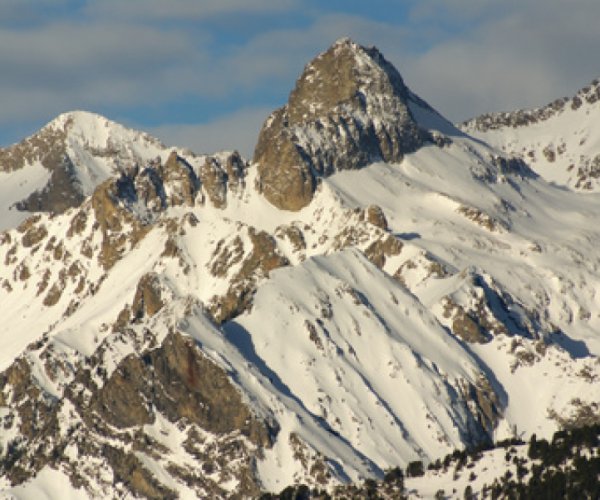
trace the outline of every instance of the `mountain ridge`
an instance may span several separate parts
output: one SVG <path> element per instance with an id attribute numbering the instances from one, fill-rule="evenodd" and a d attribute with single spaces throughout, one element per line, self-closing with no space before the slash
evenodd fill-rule
<path id="1" fill-rule="evenodd" d="M 547 180 L 574 190 L 588 192 L 597 192 L 599 188 L 600 168 L 600 157 L 597 152 L 599 145 L 593 132 L 598 116 L 598 108 L 597 103 L 600 98 L 600 81 L 596 79 L 569 98 L 560 98 L 543 107 L 529 110 L 520 110 L 512 112 L 486 114 L 463 123 L 459 126 L 463 131 L 483 140 L 508 154 L 518 156 L 529 164 Z"/>
<path id="2" fill-rule="evenodd" d="M 560 189 L 534 174 L 525 162 L 458 130 L 412 93 L 397 84 L 408 135 L 424 133 L 414 150 L 398 150 L 385 162 L 366 145 L 367 166 L 360 158 L 346 168 L 327 161 L 327 151 L 305 149 L 313 181 L 302 206 L 281 209 L 265 193 L 265 172 L 282 173 L 279 165 L 246 162 L 234 152 L 201 157 L 166 147 L 157 160 L 152 147 L 140 153 L 142 163 L 130 157 L 78 204 L 56 214 L 42 212 L 0 233 L 0 304 L 5 332 L 0 338 L 0 492 L 34 495 L 36 485 L 52 478 L 74 494 L 97 497 L 133 494 L 149 498 L 254 497 L 300 483 L 332 491 L 336 485 L 385 476 L 383 471 L 419 460 L 430 462 L 459 447 L 473 447 L 506 438 L 549 436 L 558 428 L 598 421 L 600 339 L 596 292 L 600 282 L 600 263 L 595 253 L 600 235 L 590 221 L 600 214 L 596 197 Z M 333 57 L 337 50 L 378 55 L 343 39 L 323 54 Z M 292 148 L 300 143 L 280 130 Z M 345 150 L 343 140 L 328 151 Z M 101 137 L 88 142 L 107 144 Z"/>

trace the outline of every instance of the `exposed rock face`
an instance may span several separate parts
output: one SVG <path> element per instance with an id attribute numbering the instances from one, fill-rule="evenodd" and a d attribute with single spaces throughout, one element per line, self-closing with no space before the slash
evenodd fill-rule
<path id="1" fill-rule="evenodd" d="M 4 149 L 0 149 L 0 170 L 9 172 L 17 170 L 38 161 L 43 167 L 52 173 L 48 183 L 42 190 L 34 192 L 27 198 L 16 204 L 18 210 L 34 212 L 46 211 L 54 213 L 63 213 L 66 209 L 80 205 L 84 198 L 81 188 L 74 173 L 75 168 L 71 159 L 68 155 L 66 146 L 67 130 L 58 128 L 46 127 L 38 133 L 19 143 Z"/>
<path id="2" fill-rule="evenodd" d="M 260 491 L 254 467 L 258 449 L 271 447 L 271 428 L 254 415 L 224 370 L 205 356 L 191 338 L 172 332 L 165 337 L 161 344 L 129 355 L 122 359 L 108 377 L 102 365 L 104 352 L 100 351 L 86 363 L 71 365 L 74 377 L 60 398 L 52 397 L 40 387 L 27 359 L 23 357 L 0 375 L 0 404 L 3 408 L 3 430 L 18 435 L 6 450 L 0 450 L 0 472 L 14 484 L 21 484 L 47 465 L 67 471 L 74 486 L 84 488 L 91 497 L 108 497 L 127 491 L 143 498 L 178 498 L 177 494 L 155 477 L 141 460 L 161 461 L 165 470 L 174 480 L 184 482 L 201 498 L 224 498 L 226 493 L 219 484 L 234 481 L 241 498 L 256 497 Z M 174 442 L 172 450 L 142 426 L 154 424 L 158 419 L 172 424 L 184 437 L 178 452 L 186 455 L 188 460 L 175 464 L 173 453 L 179 445 Z M 47 369 L 51 370 L 61 360 L 48 351 Z M 132 340 L 135 333 L 126 329 L 118 332 L 124 341 Z M 72 420 L 68 430 L 63 428 L 62 417 L 67 412 Z M 82 464 L 86 460 L 96 463 L 96 467 Z M 151 343 L 155 341 L 152 333 L 148 333 Z"/>
<path id="3" fill-rule="evenodd" d="M 259 280 L 268 276 L 270 271 L 289 264 L 288 260 L 279 252 L 274 238 L 264 231 L 257 231 L 252 227 L 247 227 L 247 235 L 251 243 L 251 251 L 244 255 L 244 250 L 242 242 L 238 235 L 229 246 L 223 241 L 219 242 L 211 260 L 210 271 L 213 276 L 224 276 L 230 268 L 239 263 L 239 269 L 230 279 L 229 291 L 223 296 L 214 296 L 207 307 L 216 323 L 221 323 L 240 314 L 250 306 L 252 298 Z"/>
<path id="4" fill-rule="evenodd" d="M 227 190 L 238 193 L 245 188 L 246 163 L 241 157 L 237 151 L 235 151 L 224 158 L 216 156 L 208 156 L 199 169 L 199 175 L 202 185 L 202 191 L 209 199 L 214 206 L 218 208 L 224 208 L 227 203 Z"/>
<path id="5" fill-rule="evenodd" d="M 164 302 L 161 296 L 160 283 L 159 276 L 155 273 L 151 273 L 144 275 L 138 284 L 132 307 L 134 318 L 141 318 L 145 316 L 153 316 L 163 307 Z"/>
<path id="6" fill-rule="evenodd" d="M 410 92 L 397 71 L 376 48 L 365 48 L 343 38 L 308 64 L 290 95 L 288 104 L 274 112 L 263 125 L 254 154 L 254 161 L 258 164 L 259 174 L 258 188 L 273 205 L 286 210 L 298 210 L 310 203 L 317 184 L 317 178 L 341 170 L 359 168 L 376 161 L 400 162 L 406 153 L 414 151 L 431 137 L 418 127 L 407 105 L 409 99 L 418 100 Z M 426 105 L 418 99 L 420 105 Z"/>
<path id="7" fill-rule="evenodd" d="M 0 171 L 9 172 L 17 170 L 36 161 L 40 161 L 47 169 L 52 170 L 54 166 L 60 162 L 66 151 L 65 143 L 66 137 L 66 130 L 52 127 L 46 127 L 39 132 L 19 143 L 0 150 Z"/>
<path id="8" fill-rule="evenodd" d="M 47 185 L 40 191 L 33 192 L 30 196 L 16 204 L 16 208 L 22 211 L 37 212 L 48 211 L 54 213 L 62 213 L 70 208 L 79 206 L 85 199 L 75 175 L 75 167 L 69 156 L 65 154 L 60 160 L 49 156 L 45 158 L 45 166 L 52 170 L 51 178 Z"/>
<path id="9" fill-rule="evenodd" d="M 243 402 L 241 397 L 224 372 L 200 353 L 192 340 L 177 334 L 170 334 L 164 341 L 161 347 L 142 355 L 131 355 L 125 358 L 103 387 L 91 401 L 90 406 L 102 416 L 103 420 L 120 428 L 124 428 L 154 421 L 155 412 L 159 412 L 174 422 L 182 418 L 199 425 L 205 430 L 219 434 L 227 433 L 239 430 L 257 443 L 268 444 L 268 434 L 262 424 L 258 422 Z"/>
<path id="10" fill-rule="evenodd" d="M 163 182 L 167 186 L 166 193 L 169 205 L 176 206 L 194 206 L 196 195 L 199 189 L 200 183 L 198 178 L 191 165 L 187 162 L 175 152 L 172 152 L 166 162 L 162 169 Z"/>
<path id="11" fill-rule="evenodd" d="M 118 181 L 109 180 L 98 187 L 91 198 L 91 202 L 95 217 L 102 235 L 101 251 L 99 259 L 105 269 L 110 269 L 127 249 L 127 243 L 131 247 L 145 236 L 149 228 L 145 226 L 135 217 L 122 207 L 122 195 L 121 186 Z"/>

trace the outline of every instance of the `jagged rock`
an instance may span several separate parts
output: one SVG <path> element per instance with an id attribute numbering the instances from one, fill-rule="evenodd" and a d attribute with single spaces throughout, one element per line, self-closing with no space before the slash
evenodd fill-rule
<path id="1" fill-rule="evenodd" d="M 157 169 L 154 165 L 149 165 L 134 177 L 133 186 L 130 182 L 131 176 L 125 176 L 124 181 L 128 183 L 130 191 L 129 195 L 132 201 L 139 200 L 143 206 L 153 214 L 157 214 L 165 209 L 167 205 L 167 199 L 164 186 L 163 181 Z"/>
<path id="2" fill-rule="evenodd" d="M 452 318 L 452 332 L 466 342 L 475 343 L 484 343 L 490 340 L 489 338 L 479 324 L 476 317 L 474 317 L 466 312 L 462 306 L 453 302 L 450 298 L 446 298 L 444 306 L 444 316 L 447 318 Z"/>
<path id="3" fill-rule="evenodd" d="M 245 187 L 245 178 L 247 165 L 237 150 L 225 157 L 224 167 L 227 174 L 228 183 L 228 187 L 234 191 L 239 191 Z"/>
<path id="4" fill-rule="evenodd" d="M 161 290 L 159 276 L 155 273 L 150 273 L 143 276 L 138 284 L 132 307 L 133 317 L 137 319 L 148 316 L 153 316 L 163 307 L 164 302 L 161 296 Z"/>
<path id="5" fill-rule="evenodd" d="M 218 245 L 210 265 L 211 272 L 216 276 L 224 276 L 230 267 L 236 264 L 240 265 L 239 269 L 230 279 L 230 285 L 228 291 L 223 295 L 213 297 L 209 304 L 209 310 L 214 320 L 219 324 L 240 314 L 250 306 L 252 297 L 259 280 L 268 276 L 269 272 L 275 269 L 289 264 L 289 260 L 280 254 L 275 239 L 265 231 L 258 231 L 252 227 L 248 227 L 248 234 L 252 247 L 249 253 L 244 254 L 243 244 L 239 236 L 235 238 L 231 247 L 221 242 Z"/>
<path id="6" fill-rule="evenodd" d="M 20 211 L 62 213 L 71 208 L 80 206 L 93 189 L 113 173 L 123 170 L 122 166 L 143 161 L 138 154 L 145 149 L 156 151 L 166 149 L 159 141 L 143 133 L 127 129 L 98 115 L 80 111 L 62 114 L 35 134 L 12 146 L 0 149 L 0 171 L 13 171 L 39 164 L 50 173 L 50 178 L 45 186 L 15 204 L 16 208 Z"/>
<path id="7" fill-rule="evenodd" d="M 529 110 L 523 109 L 511 112 L 506 112 L 488 113 L 464 122 L 461 127 L 468 131 L 476 131 L 485 132 L 491 130 L 496 130 L 505 127 L 516 128 L 529 126 L 549 119 L 562 112 L 569 104 L 571 109 L 576 110 L 580 108 L 583 103 L 594 104 L 600 97 L 600 79 L 595 79 L 588 85 L 580 90 L 576 95 L 571 98 L 563 97 L 555 100 L 543 107 Z"/>
<path id="8" fill-rule="evenodd" d="M 378 205 L 371 205 L 362 212 L 361 216 L 361 220 L 365 220 L 384 231 L 389 231 L 387 220 L 383 211 Z"/>
<path id="9" fill-rule="evenodd" d="M 41 220 L 40 216 L 33 216 L 28 219 L 17 228 L 18 232 L 24 233 L 21 242 L 24 248 L 28 248 L 40 243 L 48 234 L 46 227 L 42 224 L 37 223 Z"/>
<path id="10" fill-rule="evenodd" d="M 257 187 L 272 204 L 285 210 L 299 210 L 309 203 L 316 188 L 318 176 L 328 176 L 335 171 L 362 167 L 374 161 L 400 162 L 406 153 L 414 151 L 432 137 L 418 127 L 407 105 L 409 99 L 418 99 L 411 94 L 397 71 L 376 48 L 365 48 L 345 39 L 339 41 L 307 65 L 290 96 L 288 104 L 274 112 L 263 125 L 254 154 L 254 161 L 258 164 L 259 176 Z"/>
<path id="11" fill-rule="evenodd" d="M 126 491 L 148 498 L 178 498 L 139 457 L 143 454 L 159 461 L 162 455 L 174 452 L 144 432 L 143 425 L 153 423 L 159 414 L 188 434 L 183 448 L 197 463 L 197 467 L 166 462 L 168 473 L 197 488 L 199 497 L 217 492 L 220 498 L 226 493 L 217 484 L 237 480 L 239 493 L 245 497 L 254 496 L 260 491 L 254 470 L 255 451 L 271 447 L 271 428 L 254 415 L 225 371 L 205 356 L 191 338 L 172 331 L 160 345 L 125 357 L 101 386 L 96 385 L 104 372 L 100 350 L 83 365 L 69 366 L 76 374 L 60 399 L 53 398 L 41 388 L 27 360 L 21 357 L 0 375 L 0 403 L 3 418 L 0 422 L 8 433 L 11 426 L 18 426 L 19 438 L 12 440 L 6 449 L 0 449 L 0 472 L 15 485 L 23 483 L 47 466 L 66 471 L 75 487 L 83 487 L 93 497 L 101 496 L 98 491 L 90 490 L 92 483 L 102 484 L 110 477 L 110 492 L 121 483 Z M 95 466 L 81 465 L 81 459 L 102 464 L 108 474 L 98 474 Z M 61 360 L 48 351 L 48 374 Z M 70 408 L 68 428 L 62 425 L 64 408 Z M 90 366 L 94 368 L 95 376 L 90 373 Z M 211 473 L 218 470 L 220 478 Z M 204 477 L 203 470 L 211 477 Z"/>
<path id="12" fill-rule="evenodd" d="M 199 189 L 199 181 L 191 165 L 174 151 L 169 156 L 162 169 L 164 185 L 169 204 L 173 206 L 184 206 L 194 207 L 196 195 Z"/>
<path id="13" fill-rule="evenodd" d="M 218 208 L 224 208 L 226 204 L 227 184 L 227 175 L 221 167 L 217 159 L 210 157 L 206 157 L 204 164 L 200 167 L 199 176 L 201 180 L 203 190 L 208 196 L 213 205 Z"/>
<path id="14" fill-rule="evenodd" d="M 128 485 L 129 489 L 137 495 L 147 499 L 164 500 L 174 500 L 178 498 L 177 493 L 169 489 L 159 482 L 149 470 L 143 467 L 142 463 L 134 454 L 125 452 L 121 449 L 107 444 L 102 447 L 101 453 L 111 467 L 116 481 L 121 481 Z"/>
<path id="15" fill-rule="evenodd" d="M 126 249 L 127 242 L 132 246 L 143 238 L 149 229 L 120 205 L 119 201 L 123 194 L 119 181 L 108 180 L 97 188 L 91 198 L 91 203 L 95 218 L 102 235 L 102 240 L 99 259 L 105 270 L 110 269 Z"/>
<path id="16" fill-rule="evenodd" d="M 402 242 L 393 235 L 387 235 L 386 237 L 378 239 L 366 248 L 364 252 L 366 257 L 378 267 L 381 269 L 385 266 L 386 258 L 401 254 L 403 246 Z"/>
<path id="17" fill-rule="evenodd" d="M 133 354 L 125 358 L 100 390 L 92 398 L 89 404 L 90 409 L 99 413 L 105 421 L 120 428 L 125 428 L 153 422 L 157 411 L 173 422 L 183 419 L 197 424 L 206 431 L 221 434 L 239 431 L 253 442 L 262 446 L 269 446 L 270 440 L 267 428 L 255 417 L 244 403 L 241 396 L 224 371 L 204 356 L 191 339 L 175 332 L 167 336 L 159 348 L 137 355 Z"/>
<path id="18" fill-rule="evenodd" d="M 294 225 L 284 225 L 276 227 L 275 234 L 278 238 L 288 240 L 292 246 L 295 252 L 303 252 L 306 248 L 306 241 L 304 235 L 302 231 L 298 226 Z"/>
<path id="19" fill-rule="evenodd" d="M 58 165 L 65 154 L 65 141 L 67 134 L 66 129 L 47 127 L 43 130 L 19 143 L 6 148 L 0 149 L 0 171 L 9 172 L 17 170 L 28 164 L 38 161 L 49 170 Z"/>
<path id="20" fill-rule="evenodd" d="M 213 205 L 218 208 L 224 208 L 227 203 L 227 195 L 228 191 L 239 193 L 244 189 L 247 164 L 236 150 L 235 151 L 224 156 L 220 155 L 206 157 L 199 170 L 199 177 L 201 181 L 203 192 L 206 194 Z"/>

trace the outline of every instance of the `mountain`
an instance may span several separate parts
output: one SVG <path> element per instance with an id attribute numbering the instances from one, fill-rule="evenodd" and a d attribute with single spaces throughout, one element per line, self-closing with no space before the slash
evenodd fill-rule
<path id="1" fill-rule="evenodd" d="M 550 182 L 573 189 L 586 192 L 598 192 L 600 188 L 600 143 L 596 136 L 596 129 L 600 114 L 598 103 L 600 96 L 600 80 L 595 80 L 571 97 L 558 99 L 544 107 L 531 110 L 520 110 L 515 112 L 487 114 L 464 123 L 461 128 L 466 132 L 510 154 L 524 159 L 540 175 Z"/>
<path id="2" fill-rule="evenodd" d="M 160 157 L 164 162 L 171 151 L 157 140 L 147 134 L 130 129 L 93 113 L 76 111 L 58 116 L 36 133 L 19 143 L 0 150 L 0 176 L 2 186 L 0 192 L 0 228 L 14 227 L 34 212 L 62 213 L 68 209 L 79 206 L 86 197 L 90 196 L 99 184 L 133 164 L 143 165 Z M 185 152 L 191 161 L 195 155 Z"/>
<path id="3" fill-rule="evenodd" d="M 600 213 L 599 195 L 568 190 L 549 182 L 523 158 L 514 157 L 448 122 L 410 89 L 380 52 L 343 38 L 306 66 L 286 104 L 266 119 L 251 163 L 235 152 L 204 155 L 164 147 L 153 139 L 90 114 L 64 114 L 36 135 L 2 153 L 8 159 L 23 151 L 20 162 L 4 160 L 3 175 L 28 179 L 14 201 L 50 199 L 43 192 L 79 192 L 69 205 L 17 203 L 19 220 L 3 215 L 6 230 L 0 234 L 0 307 L 3 328 L 0 339 L 0 492 L 22 498 L 54 497 L 68 491 L 73 498 L 136 496 L 151 498 L 255 497 L 297 484 L 328 490 L 350 482 L 384 478 L 387 472 L 419 460 L 428 464 L 456 450 L 488 447 L 497 440 L 552 436 L 556 430 L 597 423 L 600 415 L 600 346 L 597 296 L 600 280 L 596 218 Z M 51 160 L 61 154 L 73 175 L 55 177 Z"/>
<path id="4" fill-rule="evenodd" d="M 377 161 L 400 162 L 405 154 L 415 151 L 427 141 L 433 141 L 433 136 L 418 123 L 409 107 L 415 106 L 434 116 L 433 110 L 406 87 L 399 73 L 376 48 L 365 48 L 347 39 L 342 39 L 307 65 L 291 93 L 287 104 L 270 115 L 260 132 L 254 158 L 259 173 L 258 188 L 269 201 L 279 208 L 290 210 L 299 210 L 310 202 L 316 188 L 317 179 L 341 170 L 359 168 Z"/>

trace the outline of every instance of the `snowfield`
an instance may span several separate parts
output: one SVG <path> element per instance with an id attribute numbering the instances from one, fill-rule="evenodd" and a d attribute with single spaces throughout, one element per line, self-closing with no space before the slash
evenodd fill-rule
<path id="1" fill-rule="evenodd" d="M 598 103 L 566 110 L 527 127 L 479 131 L 472 125 L 457 129 L 410 93 L 410 115 L 433 139 L 397 163 L 381 162 L 319 178 L 312 202 L 297 212 L 276 209 L 257 189 L 257 165 L 244 164 L 242 181 L 234 186 L 227 153 L 216 154 L 211 172 L 206 157 L 167 148 L 150 137 L 83 111 L 63 115 L 46 127 L 68 130 L 66 143 L 85 201 L 61 214 L 16 212 L 14 204 L 47 184 L 50 174 L 38 163 L 0 174 L 0 299 L 0 419 L 7 423 L 0 437 L 0 453 L 25 447 L 17 461 L 39 445 L 41 457 L 63 445 L 56 462 L 45 464 L 20 483 L 8 469 L 0 480 L 1 498 L 83 498 L 130 494 L 115 462 L 80 445 L 88 441 L 131 457 L 142 491 L 175 492 L 182 498 L 228 494 L 248 485 L 246 466 L 261 490 L 275 492 L 299 482 L 326 487 L 383 475 L 385 470 L 420 459 L 426 464 L 458 449 L 510 438 L 548 437 L 559 428 L 600 416 L 600 254 L 600 193 L 572 190 L 576 181 L 562 165 L 583 153 L 590 157 L 600 148 L 593 136 Z M 193 360 L 206 360 L 224 374 L 251 415 L 239 427 L 255 419 L 266 431 L 258 437 L 246 430 L 210 431 L 198 424 L 193 413 L 175 417 L 147 395 L 170 390 L 160 375 L 176 373 L 178 364 L 189 368 L 173 385 L 188 383 L 192 394 Z M 439 489 L 461 493 L 467 484 L 490 483 L 504 463 L 497 449 L 472 469 L 478 483 L 440 473 L 406 480 L 410 495 L 431 499 Z M 47 436 L 27 431 L 24 401 L 37 401 L 36 411 L 54 412 Z M 561 161 L 528 160 L 528 150 L 565 143 Z M 167 348 L 180 334 L 195 347 L 172 367 Z M 232 450 L 239 454 L 230 464 L 199 464 L 211 450 Z M 116 402 L 124 394 L 124 407 L 143 416 L 138 424 L 121 426 Z M 118 415 L 102 432 L 95 417 Z M 130 185 L 127 170 L 135 161 L 142 167 Z M 173 201 L 180 192 L 194 195 L 191 203 Z M 510 159 L 504 151 L 521 154 L 521 160 Z M 114 395 L 102 393 L 105 387 L 116 387 Z M 227 202 L 215 203 L 215 191 Z"/>

